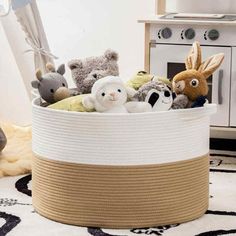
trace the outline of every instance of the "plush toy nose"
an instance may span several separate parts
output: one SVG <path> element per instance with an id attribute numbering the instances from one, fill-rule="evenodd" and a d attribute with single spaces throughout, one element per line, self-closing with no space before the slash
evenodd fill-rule
<path id="1" fill-rule="evenodd" d="M 54 98 L 55 102 L 62 100 L 69 97 L 70 96 L 70 92 L 68 88 L 64 87 L 59 87 L 61 88 L 58 88 L 54 94 Z"/>
<path id="2" fill-rule="evenodd" d="M 185 81 L 181 80 L 182 81 L 175 82 L 173 83 L 174 89 L 177 94 L 181 93 L 185 88 Z"/>
<path id="3" fill-rule="evenodd" d="M 113 92 L 108 95 L 112 96 L 113 98 L 117 95 L 115 94 L 117 93 Z"/>

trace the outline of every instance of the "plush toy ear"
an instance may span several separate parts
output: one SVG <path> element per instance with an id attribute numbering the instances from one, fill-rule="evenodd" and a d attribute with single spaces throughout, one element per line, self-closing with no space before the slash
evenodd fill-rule
<path id="1" fill-rule="evenodd" d="M 88 95 L 86 96 L 82 99 L 82 103 L 85 108 L 90 109 L 94 109 L 95 107 L 95 99 L 93 95 Z"/>
<path id="2" fill-rule="evenodd" d="M 57 72 L 58 73 L 60 74 L 63 75 L 65 74 L 65 64 L 62 64 L 58 67 Z"/>
<path id="3" fill-rule="evenodd" d="M 40 69 L 37 69 L 35 73 L 36 76 L 39 81 L 43 80 L 42 79 L 42 73 Z"/>
<path id="4" fill-rule="evenodd" d="M 207 79 L 210 75 L 214 73 L 214 71 L 218 69 L 218 68 L 221 64 L 222 63 L 224 58 L 224 54 L 223 53 L 219 53 L 219 54 L 214 55 L 209 58 L 204 62 L 201 65 L 198 70 L 202 75 L 203 73 L 204 78 Z"/>
<path id="5" fill-rule="evenodd" d="M 35 80 L 31 82 L 32 87 L 36 89 L 38 89 L 38 88 L 40 84 L 41 83 L 37 80 Z"/>
<path id="6" fill-rule="evenodd" d="M 130 87 L 125 87 L 128 97 L 129 98 L 135 97 L 133 96 L 138 92 L 136 90 Z"/>
<path id="7" fill-rule="evenodd" d="M 54 65 L 52 63 L 48 63 L 47 62 L 46 67 L 48 71 L 49 72 L 55 72 L 56 71 Z"/>
<path id="8" fill-rule="evenodd" d="M 194 42 L 187 58 L 186 59 L 185 63 L 187 71 L 188 70 L 193 69 L 197 70 L 201 64 L 201 50 L 199 42 Z"/>
<path id="9" fill-rule="evenodd" d="M 109 60 L 113 60 L 118 61 L 118 57 L 119 57 L 117 52 L 113 50 L 109 49 L 105 51 L 104 56 Z"/>
<path id="10" fill-rule="evenodd" d="M 78 68 L 82 68 L 83 66 L 82 61 L 77 59 L 73 60 L 72 60 L 68 62 L 68 67 L 72 70 Z"/>

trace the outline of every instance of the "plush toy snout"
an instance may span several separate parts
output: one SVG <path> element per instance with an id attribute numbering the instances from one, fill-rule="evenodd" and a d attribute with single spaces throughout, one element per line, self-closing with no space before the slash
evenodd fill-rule
<path id="1" fill-rule="evenodd" d="M 111 92 L 108 94 L 110 98 L 110 100 L 115 101 L 117 100 L 117 93 L 115 92 Z"/>
<path id="2" fill-rule="evenodd" d="M 56 101 L 56 102 L 64 99 L 70 97 L 70 92 L 68 88 L 64 87 L 61 87 L 57 89 L 53 96 L 54 97 L 54 101 Z"/>
<path id="3" fill-rule="evenodd" d="M 182 81 L 176 81 L 178 82 L 173 81 L 173 89 L 176 93 L 177 94 L 181 93 L 181 91 L 182 93 L 185 87 L 185 81 L 181 80 Z"/>

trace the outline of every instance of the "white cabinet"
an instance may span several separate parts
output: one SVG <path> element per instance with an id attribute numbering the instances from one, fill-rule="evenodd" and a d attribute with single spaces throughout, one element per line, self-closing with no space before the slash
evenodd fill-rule
<path id="1" fill-rule="evenodd" d="M 232 66 L 231 83 L 231 91 L 230 108 L 230 126 L 236 126 L 236 47 L 233 47 L 232 52 Z"/>

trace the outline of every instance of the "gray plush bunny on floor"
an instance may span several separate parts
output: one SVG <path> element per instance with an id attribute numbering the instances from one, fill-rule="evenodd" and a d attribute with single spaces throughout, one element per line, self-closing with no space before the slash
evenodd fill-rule
<path id="1" fill-rule="evenodd" d="M 6 145 L 7 141 L 7 139 L 2 129 L 0 127 L 0 152 L 3 150 Z"/>

